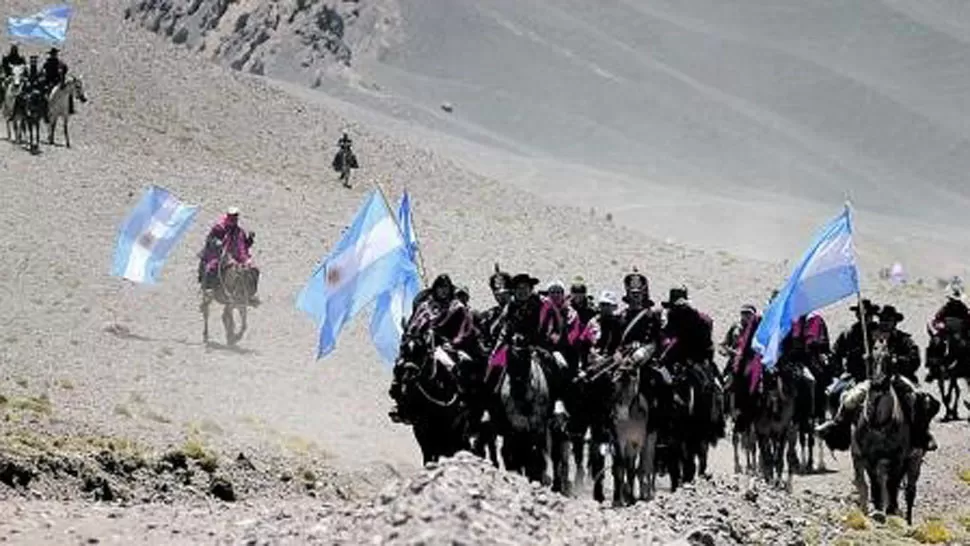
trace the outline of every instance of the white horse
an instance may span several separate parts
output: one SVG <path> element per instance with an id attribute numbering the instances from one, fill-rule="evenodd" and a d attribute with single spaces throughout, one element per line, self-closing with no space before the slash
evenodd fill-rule
<path id="1" fill-rule="evenodd" d="M 22 134 L 20 120 L 15 118 L 16 114 L 16 100 L 23 90 L 24 82 L 23 74 L 26 68 L 24 65 L 13 66 L 11 76 L 4 81 L 4 92 L 2 108 L 3 116 L 6 123 L 7 139 L 12 142 L 16 136 L 16 142 L 20 142 L 22 138 Z M 13 128 L 13 133 L 11 130 L 11 125 Z"/>
<path id="2" fill-rule="evenodd" d="M 47 121 L 49 126 L 49 144 L 53 145 L 55 129 L 58 120 L 63 118 L 63 128 L 66 147 L 71 148 L 68 127 L 69 115 L 71 115 L 70 108 L 71 103 L 75 97 L 83 103 L 87 101 L 81 78 L 77 76 L 70 76 L 63 85 L 58 85 L 53 88 L 49 96 Z"/>

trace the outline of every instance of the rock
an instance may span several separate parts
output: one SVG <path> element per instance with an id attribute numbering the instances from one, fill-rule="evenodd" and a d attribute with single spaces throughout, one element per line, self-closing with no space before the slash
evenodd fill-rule
<path id="1" fill-rule="evenodd" d="M 212 478 L 209 487 L 209 494 L 221 500 L 228 502 L 233 502 L 237 500 L 232 483 L 224 477 L 219 476 Z"/>
<path id="2" fill-rule="evenodd" d="M 445 102 L 441 104 L 441 109 L 446 112 L 448 113 L 452 113 L 454 109 L 453 105 L 449 102 Z"/>

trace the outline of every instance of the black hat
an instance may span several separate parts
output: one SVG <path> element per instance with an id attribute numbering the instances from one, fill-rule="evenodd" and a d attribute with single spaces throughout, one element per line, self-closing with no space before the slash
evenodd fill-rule
<path id="1" fill-rule="evenodd" d="M 511 278 L 511 282 L 512 286 L 517 286 L 523 284 L 527 284 L 534 287 L 540 282 L 539 280 L 526 273 L 520 273 Z"/>
<path id="2" fill-rule="evenodd" d="M 661 305 L 665 308 L 669 308 L 683 304 L 689 303 L 688 294 L 688 290 L 684 285 L 670 289 L 667 301 L 661 302 Z"/>
<path id="3" fill-rule="evenodd" d="M 866 314 L 870 316 L 878 314 L 880 310 L 880 306 L 874 304 L 868 299 L 863 299 L 861 302 Z M 850 307 L 850 311 L 857 313 L 859 312 L 859 305 L 857 304 Z"/>
<path id="4" fill-rule="evenodd" d="M 512 279 L 509 273 L 500 271 L 498 263 L 495 264 L 494 272 L 489 279 L 489 285 L 491 290 L 496 293 L 504 292 L 508 291 L 512 282 Z"/>
<path id="5" fill-rule="evenodd" d="M 894 306 L 890 305 L 884 305 L 878 314 L 879 319 L 883 320 L 887 319 L 895 322 L 896 323 L 902 322 L 905 318 L 903 314 L 898 311 Z"/>
<path id="6" fill-rule="evenodd" d="M 584 279 L 580 276 L 576 276 L 573 281 L 570 287 L 570 292 L 574 294 L 580 294 L 587 293 L 588 289 Z"/>
<path id="7" fill-rule="evenodd" d="M 454 285 L 449 275 L 447 274 L 439 274 L 435 279 L 432 284 L 432 289 L 435 290 L 441 286 L 446 286 L 454 290 Z"/>
<path id="8" fill-rule="evenodd" d="M 648 279 L 634 268 L 632 272 L 626 275 L 623 280 L 625 290 L 628 292 L 645 292 L 649 295 L 649 284 Z"/>

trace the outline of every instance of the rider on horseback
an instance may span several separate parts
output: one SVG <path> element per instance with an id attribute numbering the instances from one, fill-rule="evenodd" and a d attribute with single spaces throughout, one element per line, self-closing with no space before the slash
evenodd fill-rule
<path id="1" fill-rule="evenodd" d="M 0 69 L 2 69 L 2 76 L 9 77 L 13 74 L 13 68 L 16 66 L 22 66 L 26 65 L 26 61 L 19 51 L 19 45 L 16 43 L 12 43 L 8 54 L 4 56 L 0 62 Z"/>
<path id="2" fill-rule="evenodd" d="M 217 287 L 219 282 L 219 265 L 224 249 L 228 256 L 238 264 L 245 266 L 252 266 L 250 251 L 256 237 L 254 232 L 247 233 L 239 224 L 239 209 L 235 207 L 229 207 L 225 215 L 218 220 L 209 231 L 203 250 L 199 253 L 200 261 L 198 275 L 198 280 L 203 289 L 211 289 Z M 256 292 L 258 285 L 259 273 L 258 269 L 253 267 L 253 292 L 249 302 L 257 306 L 259 302 Z"/>
<path id="3" fill-rule="evenodd" d="M 962 291 L 957 287 L 953 287 L 948 295 L 946 303 L 940 308 L 926 327 L 930 338 L 926 351 L 926 356 L 928 372 L 926 380 L 931 381 L 938 377 L 941 364 L 946 355 L 946 336 L 950 334 L 947 330 L 947 323 L 951 322 L 961 326 L 964 330 L 963 335 L 967 334 L 966 330 L 970 328 L 970 310 L 965 302 Z"/>
<path id="4" fill-rule="evenodd" d="M 616 349 L 631 357 L 635 363 L 642 364 L 649 360 L 655 353 L 660 342 L 661 336 L 661 316 L 659 310 L 654 308 L 654 303 L 649 296 L 648 279 L 635 270 L 624 277 L 624 287 L 627 294 L 622 298 L 627 307 L 620 313 L 618 327 L 619 334 L 615 340 Z M 602 353 L 607 356 L 613 353 Z"/>
<path id="5" fill-rule="evenodd" d="M 667 311 L 667 320 L 662 332 L 664 343 L 664 350 L 661 356 L 661 364 L 671 371 L 676 364 L 690 366 L 701 380 L 703 389 L 712 391 L 716 401 L 720 401 L 717 407 L 723 405 L 723 387 L 714 361 L 713 322 L 711 318 L 691 306 L 686 286 L 682 286 L 670 289 L 667 301 L 660 303 Z M 718 412 L 716 416 L 718 422 L 713 423 L 719 436 L 723 431 L 723 414 Z M 680 374 L 672 373 L 675 377 Z"/>
<path id="6" fill-rule="evenodd" d="M 887 336 L 888 347 L 892 357 L 892 369 L 886 371 L 892 379 L 892 384 L 904 406 L 906 414 L 913 426 L 913 445 L 928 451 L 937 450 L 937 445 L 929 429 L 931 416 L 917 415 L 917 397 L 922 395 L 908 377 L 915 378 L 915 371 L 919 366 L 919 353 L 918 348 L 910 335 L 897 329 L 896 325 L 905 318 L 892 305 L 886 305 L 878 313 L 879 323 L 874 326 Z M 847 437 L 848 427 L 855 413 L 863 402 L 870 387 L 870 381 L 865 378 L 842 396 L 840 407 L 834 417 L 816 429 L 820 437 L 833 449 L 848 449 L 843 439 Z"/>
<path id="7" fill-rule="evenodd" d="M 543 338 L 541 329 L 542 301 L 539 295 L 534 292 L 534 288 L 540 281 L 528 274 L 522 273 L 512 277 L 511 282 L 513 289 L 512 299 L 505 308 L 501 319 L 502 327 L 497 339 L 499 346 L 496 350 L 503 346 L 510 347 L 515 339 L 523 346 L 534 350 L 547 378 L 551 397 L 555 402 L 556 412 L 564 411 L 562 403 L 562 382 L 563 370 L 560 362 L 548 351 L 548 344 Z M 496 377 L 490 366 L 489 372 L 490 388 Z M 522 365 L 528 365 L 528 363 L 518 363 Z"/>
<path id="8" fill-rule="evenodd" d="M 51 48 L 45 61 L 42 67 L 44 95 L 45 102 L 48 100 L 50 93 L 55 87 L 65 85 L 68 68 L 65 62 L 58 57 L 58 48 Z M 68 113 L 72 115 L 75 113 L 73 99 L 73 97 L 69 97 L 68 108 Z M 45 118 L 47 116 L 45 107 Z"/>

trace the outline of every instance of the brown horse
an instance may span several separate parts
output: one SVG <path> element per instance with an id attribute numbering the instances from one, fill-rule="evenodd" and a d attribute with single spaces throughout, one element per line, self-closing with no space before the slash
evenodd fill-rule
<path id="1" fill-rule="evenodd" d="M 787 490 L 791 491 L 793 484 L 793 472 L 798 463 L 796 448 L 797 432 L 795 417 L 797 398 L 797 386 L 791 371 L 780 369 L 766 370 L 762 377 L 762 392 L 760 397 L 759 410 L 753 424 L 761 460 L 761 468 L 764 479 L 777 486 L 782 485 L 782 477 L 787 461 L 787 477 L 784 485 Z"/>
<path id="2" fill-rule="evenodd" d="M 247 316 L 248 307 L 252 304 L 252 297 L 254 293 L 257 270 L 250 266 L 241 265 L 232 260 L 224 248 L 217 266 L 217 282 L 214 287 L 207 287 L 203 283 L 201 310 L 204 320 L 203 341 L 209 343 L 209 332 L 208 323 L 211 303 L 215 301 L 223 305 L 222 320 L 226 334 L 227 345 L 233 346 L 241 340 L 248 327 Z M 241 322 L 240 331 L 236 331 L 233 311 L 239 311 Z"/>
<path id="3" fill-rule="evenodd" d="M 649 402 L 641 389 L 641 363 L 634 361 L 632 356 L 621 359 L 612 374 L 612 382 L 613 386 L 611 419 L 613 440 L 613 506 L 633 505 L 637 500 L 634 496 L 634 483 L 639 481 L 639 499 L 652 500 L 654 493 L 654 456 L 656 451 L 657 431 L 648 428 L 650 412 Z"/>

